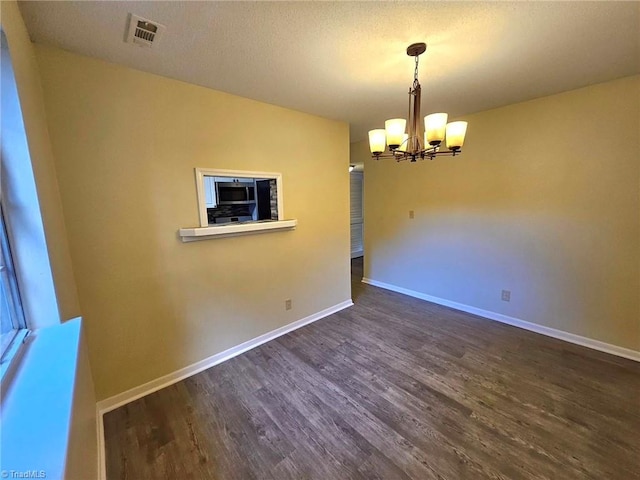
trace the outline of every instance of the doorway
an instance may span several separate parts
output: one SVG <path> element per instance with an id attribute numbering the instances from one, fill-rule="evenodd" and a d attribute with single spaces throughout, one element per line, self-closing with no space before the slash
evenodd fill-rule
<path id="1" fill-rule="evenodd" d="M 358 283 L 362 280 L 363 270 L 364 242 L 363 243 L 364 231 L 364 174 L 362 166 L 353 169 L 350 173 L 350 220 L 351 254 L 351 267 L 352 281 Z"/>

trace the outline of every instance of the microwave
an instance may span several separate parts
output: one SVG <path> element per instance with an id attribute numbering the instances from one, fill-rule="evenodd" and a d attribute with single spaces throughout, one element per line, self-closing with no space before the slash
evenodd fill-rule
<path id="1" fill-rule="evenodd" d="M 217 205 L 232 205 L 251 204 L 255 203 L 255 188 L 254 183 L 244 182 L 215 182 Z"/>

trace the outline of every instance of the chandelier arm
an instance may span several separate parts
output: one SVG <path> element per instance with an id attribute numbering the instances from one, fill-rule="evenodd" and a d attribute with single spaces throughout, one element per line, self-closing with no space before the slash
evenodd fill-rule
<path id="1" fill-rule="evenodd" d="M 440 156 L 454 156 L 458 155 L 462 152 L 461 148 L 456 150 L 451 150 L 439 151 L 431 153 L 427 153 L 427 155 Z"/>
<path id="2" fill-rule="evenodd" d="M 428 150 L 421 150 L 414 153 L 408 152 L 385 152 L 377 155 L 373 155 L 374 159 L 390 159 L 392 158 L 398 161 L 408 160 L 415 156 L 417 158 L 423 159 L 427 158 L 432 159 L 441 156 L 456 156 L 462 153 L 462 149 L 450 150 L 446 150 L 432 151 Z"/>

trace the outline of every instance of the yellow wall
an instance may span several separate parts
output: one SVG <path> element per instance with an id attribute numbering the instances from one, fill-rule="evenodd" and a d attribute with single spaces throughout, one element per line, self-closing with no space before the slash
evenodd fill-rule
<path id="1" fill-rule="evenodd" d="M 464 117 L 469 121 L 468 137 L 462 157 L 446 157 L 412 164 L 370 160 L 366 142 L 353 143 L 351 162 L 365 161 L 365 277 L 381 282 L 632 349 L 640 350 L 640 77 L 635 76 Z M 511 290 L 511 302 L 501 302 L 501 289 Z M 415 210 L 415 220 L 409 220 L 408 211 Z"/>
<path id="2" fill-rule="evenodd" d="M 101 467 L 98 463 L 98 459 L 103 455 L 103 451 L 98 452 L 99 445 L 96 441 L 98 437 L 96 418 L 96 403 L 95 390 L 89 360 L 84 323 L 83 325 L 78 347 L 78 358 L 76 368 L 73 402 L 73 408 L 71 414 L 71 424 L 68 437 L 67 460 L 65 466 L 65 480 L 72 480 L 93 479 L 93 472 L 97 470 L 95 478 L 100 479 Z"/>
<path id="3" fill-rule="evenodd" d="M 174 371 L 267 332 L 349 299 L 348 125 L 172 80 L 46 47 L 36 47 L 60 189 L 98 399 L 103 399 Z M 277 172 L 283 173 L 285 218 L 298 218 L 298 228 L 292 231 L 183 243 L 177 237 L 178 228 L 198 226 L 194 167 Z M 293 299 L 293 310 L 285 311 L 284 300 Z"/>

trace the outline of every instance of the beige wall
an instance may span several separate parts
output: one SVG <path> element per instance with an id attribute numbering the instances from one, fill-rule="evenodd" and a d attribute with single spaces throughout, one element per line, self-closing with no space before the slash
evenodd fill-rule
<path id="1" fill-rule="evenodd" d="M 51 48 L 36 47 L 70 246 L 98 398 L 103 399 L 174 371 L 267 332 L 350 299 L 349 256 L 348 164 L 349 148 L 348 125 L 133 70 Z M 285 218 L 298 218 L 297 230 L 185 243 L 178 240 L 177 229 L 199 225 L 194 176 L 194 167 L 281 172 L 283 176 Z M 284 300 L 293 299 L 293 310 L 285 311 Z"/>
<path id="2" fill-rule="evenodd" d="M 636 76 L 472 115 L 465 118 L 470 124 L 463 156 L 410 164 L 370 160 L 366 143 L 353 143 L 351 162 L 365 161 L 365 277 L 386 283 L 635 350 L 640 350 L 640 77 Z M 501 302 L 501 289 L 511 290 L 511 302 Z M 408 211 L 415 210 L 415 220 L 409 220 Z"/>
<path id="3" fill-rule="evenodd" d="M 48 253 L 54 284 L 60 319 L 65 320 L 78 316 L 80 312 L 74 274 L 70 257 L 53 156 L 45 114 L 39 70 L 33 46 L 15 1 L 1 1 L 2 28 L 7 37 L 16 81 L 32 165 L 45 234 Z M 46 325 L 41 321 L 38 327 Z"/>
<path id="4" fill-rule="evenodd" d="M 101 469 L 98 460 L 104 452 L 98 452 L 98 435 L 96 419 L 96 404 L 95 387 L 93 381 L 86 342 L 85 326 L 83 321 L 78 346 L 78 358 L 76 367 L 73 400 L 73 406 L 71 414 L 71 424 L 69 430 L 67 456 L 65 467 L 65 480 L 87 480 L 93 478 L 99 478 Z"/>

